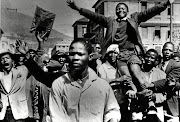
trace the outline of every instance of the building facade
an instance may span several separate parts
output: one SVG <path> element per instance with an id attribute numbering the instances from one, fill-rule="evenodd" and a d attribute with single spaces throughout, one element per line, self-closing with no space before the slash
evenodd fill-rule
<path id="1" fill-rule="evenodd" d="M 69 51 L 69 47 L 72 41 L 73 40 L 64 40 L 56 44 L 52 50 L 51 49 L 51 53 L 50 57 L 56 53 L 57 50 L 58 52 L 58 50 L 62 52 L 68 52 Z"/>

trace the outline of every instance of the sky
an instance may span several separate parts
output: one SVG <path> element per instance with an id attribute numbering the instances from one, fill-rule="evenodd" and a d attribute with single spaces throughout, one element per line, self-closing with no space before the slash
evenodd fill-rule
<path id="1" fill-rule="evenodd" d="M 17 9 L 18 12 L 26 14 L 33 17 L 34 15 L 35 10 L 36 6 L 37 5 L 42 8 L 56 14 L 56 17 L 54 22 L 53 29 L 54 29 L 66 35 L 73 37 L 73 29 L 72 25 L 74 22 L 82 17 L 77 11 L 73 10 L 68 6 L 67 5 L 66 0 L 0 0 L 1 2 L 1 9 L 5 9 L 8 8 L 13 9 Z M 94 11 L 94 8 L 91 7 L 96 3 L 97 0 L 74 0 L 79 7 L 84 7 L 93 11 Z"/>

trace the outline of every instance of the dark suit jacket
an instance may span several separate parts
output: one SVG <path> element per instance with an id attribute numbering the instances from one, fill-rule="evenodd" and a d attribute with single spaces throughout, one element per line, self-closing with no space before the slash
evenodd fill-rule
<path id="1" fill-rule="evenodd" d="M 177 116 L 178 114 L 178 101 L 177 97 L 175 93 L 175 91 L 179 89 L 180 87 L 179 78 L 180 80 L 180 62 L 176 62 L 175 60 L 171 59 L 168 64 L 166 68 L 165 72 L 167 75 L 166 79 L 161 80 L 154 82 L 156 92 L 157 91 L 163 91 L 167 92 L 167 103 L 170 110 L 173 116 Z M 166 81 L 168 80 L 172 80 L 172 78 L 176 79 L 176 86 L 174 88 L 170 88 L 166 85 Z M 160 64 L 160 68 L 162 65 L 163 64 Z"/>
<path id="2" fill-rule="evenodd" d="M 79 10 L 80 14 L 97 23 L 101 25 L 106 28 L 107 28 L 105 38 L 105 40 L 102 45 L 102 54 L 104 55 L 108 46 L 112 43 L 112 39 L 113 39 L 116 33 L 118 25 L 117 19 L 113 17 L 106 17 L 103 15 L 96 13 L 93 12 L 89 10 L 82 8 L 81 7 L 80 12 Z M 142 12 L 136 12 L 132 14 L 131 13 L 131 17 L 127 19 L 127 20 L 134 30 L 136 37 L 133 43 L 137 45 L 141 48 L 142 53 L 144 53 L 144 49 L 142 45 L 142 43 L 138 29 L 139 24 L 142 22 L 144 22 L 158 14 L 163 11 L 167 8 L 168 3 L 166 2 L 153 7 Z"/>
<path id="3" fill-rule="evenodd" d="M 31 58 L 29 59 L 24 63 L 27 68 L 31 74 L 35 77 L 35 79 L 42 83 L 46 85 L 46 86 L 51 88 L 53 81 L 59 77 L 65 74 L 66 73 L 62 71 L 56 72 L 58 73 L 45 72 L 41 69 L 39 65 Z"/>

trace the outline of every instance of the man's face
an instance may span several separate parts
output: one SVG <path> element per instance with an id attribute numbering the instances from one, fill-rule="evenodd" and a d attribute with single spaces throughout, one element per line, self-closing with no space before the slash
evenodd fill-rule
<path id="1" fill-rule="evenodd" d="M 1 62 L 2 68 L 7 71 L 10 71 L 12 69 L 14 62 L 9 54 L 4 54 L 6 55 L 1 56 L 0 60 Z"/>
<path id="2" fill-rule="evenodd" d="M 65 56 L 61 55 L 62 56 L 58 56 L 57 58 L 58 62 L 62 65 L 60 66 L 63 66 L 66 60 Z"/>
<path id="3" fill-rule="evenodd" d="M 31 51 L 32 52 L 29 52 L 30 57 L 34 58 L 36 56 L 35 52 Z"/>
<path id="4" fill-rule="evenodd" d="M 171 59 L 174 52 L 174 48 L 173 45 L 168 43 L 169 44 L 166 44 L 162 50 L 163 57 L 164 61 L 167 61 Z"/>
<path id="5" fill-rule="evenodd" d="M 24 64 L 25 57 L 24 56 L 20 56 L 19 59 L 19 64 L 22 65 Z"/>
<path id="6" fill-rule="evenodd" d="M 118 53 L 115 51 L 110 51 L 108 54 L 108 59 L 107 59 L 110 64 L 113 63 L 117 62 L 116 61 L 116 60 Z"/>
<path id="7" fill-rule="evenodd" d="M 70 70 L 77 71 L 75 72 L 79 71 L 81 72 L 85 70 L 88 65 L 89 56 L 87 51 L 85 47 L 82 43 L 78 42 L 73 44 L 72 44 L 69 51 L 69 64 Z"/>
<path id="8" fill-rule="evenodd" d="M 119 4 L 118 6 L 117 4 L 116 10 L 116 14 L 118 18 L 122 19 L 127 16 L 128 12 L 128 11 L 125 5 L 121 4 Z"/>
<path id="9" fill-rule="evenodd" d="M 158 55 L 155 53 L 151 51 L 150 51 L 146 53 L 145 58 L 145 64 L 149 66 L 154 66 L 155 62 L 157 59 Z"/>
<path id="10" fill-rule="evenodd" d="M 101 47 L 100 44 L 96 44 L 95 47 L 94 51 L 98 53 L 102 52 L 101 51 Z"/>

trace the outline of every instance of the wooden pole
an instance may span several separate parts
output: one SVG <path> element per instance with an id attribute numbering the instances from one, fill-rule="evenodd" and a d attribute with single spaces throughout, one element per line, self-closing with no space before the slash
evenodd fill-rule
<path id="1" fill-rule="evenodd" d="M 173 4 L 171 4 L 170 7 L 170 42 L 172 42 L 172 37 L 173 25 L 172 21 L 173 17 L 172 19 L 173 13 Z"/>

